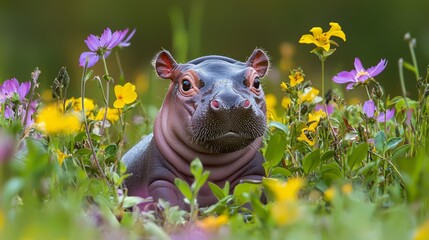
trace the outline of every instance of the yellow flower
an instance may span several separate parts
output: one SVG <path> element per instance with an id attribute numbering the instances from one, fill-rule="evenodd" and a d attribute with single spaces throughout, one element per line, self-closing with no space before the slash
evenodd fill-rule
<path id="1" fill-rule="evenodd" d="M 277 112 L 275 106 L 276 108 L 277 103 L 277 99 L 275 95 L 271 94 L 267 94 L 265 97 L 266 101 L 267 111 L 267 120 L 272 120 L 279 121 L 279 117 L 277 116 Z"/>
<path id="2" fill-rule="evenodd" d="M 323 32 L 322 28 L 318 27 L 314 27 L 309 31 L 313 34 L 307 34 L 303 35 L 299 41 L 299 43 L 310 44 L 314 44 L 318 47 L 322 47 L 325 51 L 329 51 L 331 42 L 330 38 L 333 36 L 341 38 L 344 41 L 346 41 L 346 37 L 344 32 L 341 30 L 341 26 L 338 23 L 332 22 L 328 25 L 332 26 L 328 32 Z"/>
<path id="3" fill-rule="evenodd" d="M 353 190 L 353 187 L 351 183 L 346 183 L 348 184 L 344 184 L 342 187 L 342 193 L 347 194 L 345 195 L 349 195 Z"/>
<path id="4" fill-rule="evenodd" d="M 297 201 L 298 197 L 298 193 L 304 185 L 305 181 L 301 178 L 296 177 L 298 178 L 290 178 L 287 182 L 283 182 L 279 180 L 271 178 L 268 178 L 264 181 L 269 189 L 273 192 L 275 197 L 276 201 Z"/>
<path id="5" fill-rule="evenodd" d="M 124 104 L 129 104 L 133 102 L 137 99 L 137 94 L 135 91 L 135 85 L 134 85 L 130 83 L 126 83 L 124 86 L 118 85 L 115 86 L 114 91 L 116 96 L 116 100 L 113 105 L 116 108 L 122 108 L 126 105 Z"/>
<path id="6" fill-rule="evenodd" d="M 5 219 L 4 212 L 3 213 L 2 209 L 0 209 L 0 234 L 4 228 L 5 223 Z"/>
<path id="7" fill-rule="evenodd" d="M 60 166 L 61 164 L 62 166 L 62 162 L 63 163 L 65 158 L 69 156 L 68 155 L 64 153 L 57 149 L 56 152 L 57 156 L 57 160 Z"/>
<path id="8" fill-rule="evenodd" d="M 286 83 L 282 82 L 280 86 L 281 88 L 281 90 L 286 91 L 288 88 Z"/>
<path id="9" fill-rule="evenodd" d="M 209 216 L 197 222 L 197 226 L 209 232 L 214 232 L 218 231 L 219 228 L 228 223 L 228 216 L 224 215 L 219 215 L 221 216 Z"/>
<path id="10" fill-rule="evenodd" d="M 73 110 L 77 112 L 81 112 L 82 110 L 82 99 L 81 97 L 76 99 L 73 97 L 69 99 L 67 99 L 65 104 L 66 108 L 70 105 Z M 84 101 L 85 113 L 87 117 L 94 109 L 95 107 L 94 101 L 93 100 L 88 98 L 84 98 Z"/>
<path id="11" fill-rule="evenodd" d="M 291 105 L 291 98 L 287 97 L 283 97 L 281 104 L 283 108 L 288 109 Z"/>
<path id="12" fill-rule="evenodd" d="M 310 140 L 307 135 L 309 131 L 309 129 L 308 128 L 304 128 L 301 130 L 301 134 L 302 135 L 298 136 L 297 140 L 302 141 L 303 141 L 307 142 L 310 146 L 314 146 L 316 142 L 316 141 L 314 138 L 313 141 Z"/>
<path id="13" fill-rule="evenodd" d="M 308 124 L 309 122 L 308 128 L 307 130 L 312 132 L 316 132 L 316 128 L 318 125 L 320 121 L 320 119 L 326 117 L 326 113 L 321 109 L 313 113 L 309 113 L 308 116 Z"/>
<path id="14" fill-rule="evenodd" d="M 429 239 L 429 220 L 428 220 L 419 227 L 414 235 L 414 240 L 425 240 Z"/>
<path id="15" fill-rule="evenodd" d="M 64 113 L 59 110 L 56 104 L 51 104 L 46 106 L 40 111 L 36 117 L 36 122 L 38 126 L 39 130 L 40 130 L 48 134 L 71 134 L 79 131 L 81 124 L 78 115 L 71 113 Z"/>
<path id="16" fill-rule="evenodd" d="M 336 194 L 336 189 L 332 187 L 328 188 L 326 191 L 325 189 L 324 196 L 325 200 L 329 202 L 331 202 L 334 198 Z"/>
<path id="17" fill-rule="evenodd" d="M 319 90 L 315 88 L 311 87 L 309 87 L 305 89 L 303 93 L 301 92 L 298 93 L 298 102 L 301 103 L 306 102 L 304 101 L 311 102 L 318 96 L 319 92 Z"/>
<path id="18" fill-rule="evenodd" d="M 120 115 L 119 109 L 109 108 L 108 107 L 106 118 L 108 120 L 112 123 L 113 123 L 119 120 L 119 113 Z M 104 117 L 105 112 L 105 108 L 103 106 L 98 112 L 95 118 L 96 121 L 102 121 Z"/>
<path id="19" fill-rule="evenodd" d="M 276 179 L 268 178 L 263 180 L 270 191 L 274 194 L 275 200 L 271 207 L 271 215 L 275 221 L 279 225 L 283 225 L 291 223 L 299 217 L 300 213 L 298 201 L 298 194 L 304 185 L 305 181 L 301 178 L 291 178 L 286 182 L 282 182 Z"/>
<path id="20" fill-rule="evenodd" d="M 293 87 L 300 83 L 304 81 L 304 76 L 303 72 L 301 68 L 296 69 L 298 70 L 292 70 L 290 76 L 289 74 L 290 83 L 291 87 Z"/>

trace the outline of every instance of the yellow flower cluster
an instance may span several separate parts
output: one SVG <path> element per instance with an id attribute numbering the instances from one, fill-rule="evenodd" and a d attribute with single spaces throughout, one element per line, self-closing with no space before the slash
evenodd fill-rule
<path id="1" fill-rule="evenodd" d="M 41 131 L 50 134 L 70 134 L 78 132 L 80 130 L 81 124 L 79 117 L 79 114 L 75 113 L 65 113 L 61 111 L 57 104 L 49 104 L 40 111 L 36 117 L 37 128 Z"/>
<path id="2" fill-rule="evenodd" d="M 291 87 L 293 87 L 300 83 L 304 81 L 304 76 L 305 76 L 302 69 L 300 68 L 296 69 L 295 71 L 295 69 L 291 70 L 291 74 L 289 75 L 290 83 Z"/>
<path id="3" fill-rule="evenodd" d="M 329 202 L 332 202 L 333 200 L 337 195 L 337 191 L 335 187 L 331 187 L 326 190 L 325 189 L 324 196 L 325 200 Z M 346 196 L 350 195 L 352 193 L 353 189 L 353 187 L 351 183 L 345 183 L 341 188 L 341 192 Z"/>
<path id="4" fill-rule="evenodd" d="M 67 99 L 65 103 L 65 104 L 67 110 L 69 105 L 71 109 L 77 112 L 81 112 L 82 110 L 82 98 L 79 98 L 75 99 L 74 97 L 69 98 L 71 99 Z M 95 105 L 93 100 L 88 98 L 84 98 L 85 115 L 87 116 L 95 109 Z"/>
<path id="5" fill-rule="evenodd" d="M 275 200 L 271 207 L 271 215 L 278 226 L 279 225 L 284 225 L 292 223 L 297 220 L 300 216 L 300 212 L 298 200 L 298 194 L 304 185 L 305 181 L 301 178 L 291 178 L 286 182 L 281 182 L 280 180 L 267 178 L 264 182 L 270 191 L 274 194 Z"/>
<path id="6" fill-rule="evenodd" d="M 300 104 L 306 102 L 313 102 L 318 95 L 319 94 L 319 90 L 315 88 L 311 87 L 309 87 L 304 89 L 304 92 L 299 91 L 298 94 L 298 101 Z"/>
<path id="7" fill-rule="evenodd" d="M 310 146 L 314 146 L 315 142 L 315 139 L 310 140 L 308 137 L 309 137 L 310 132 L 311 132 L 315 133 L 316 131 L 317 125 L 318 127 L 321 118 L 325 118 L 326 117 L 326 113 L 321 109 L 313 113 L 309 113 L 308 115 L 308 119 L 307 126 L 302 129 L 301 131 L 301 135 L 297 138 L 299 141 L 303 141 L 307 142 Z"/>
<path id="8" fill-rule="evenodd" d="M 299 41 L 299 43 L 308 44 L 314 44 L 318 47 L 323 48 L 324 51 L 329 51 L 331 46 L 330 46 L 333 41 L 329 39 L 334 36 L 340 38 L 344 41 L 346 41 L 346 37 L 339 24 L 334 22 L 328 23 L 331 27 L 329 31 L 327 32 L 323 32 L 322 28 L 318 27 L 314 27 L 309 31 L 313 34 L 307 34 L 303 35 Z"/>
<path id="9" fill-rule="evenodd" d="M 428 220 L 420 226 L 415 233 L 413 239 L 416 240 L 425 240 L 429 239 L 429 220 Z"/>
<path id="10" fill-rule="evenodd" d="M 113 123 L 119 120 L 119 116 L 121 112 L 119 109 L 111 108 L 107 108 L 107 112 L 106 119 L 112 123 Z M 100 121 L 102 121 L 104 117 L 105 111 L 106 113 L 106 108 L 102 107 L 98 112 L 96 116 L 93 120 Z"/>

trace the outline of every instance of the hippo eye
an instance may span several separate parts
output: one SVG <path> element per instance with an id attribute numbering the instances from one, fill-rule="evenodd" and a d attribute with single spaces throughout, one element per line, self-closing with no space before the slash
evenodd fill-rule
<path id="1" fill-rule="evenodd" d="M 192 86 L 190 81 L 186 79 L 185 78 L 182 82 L 182 88 L 184 92 L 185 90 L 185 92 L 190 90 Z"/>
<path id="2" fill-rule="evenodd" d="M 256 77 L 253 83 L 253 87 L 257 89 L 259 89 L 260 85 L 260 80 L 257 76 L 257 79 Z"/>

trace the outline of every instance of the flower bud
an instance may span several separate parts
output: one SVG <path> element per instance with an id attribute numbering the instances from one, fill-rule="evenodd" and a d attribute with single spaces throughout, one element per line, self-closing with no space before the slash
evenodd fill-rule
<path id="1" fill-rule="evenodd" d="M 405 32 L 404 39 L 404 40 L 408 42 L 409 41 L 411 40 L 411 35 L 408 31 L 406 34 Z"/>
<path id="2" fill-rule="evenodd" d="M 384 92 L 383 91 L 382 87 L 381 86 L 377 81 L 373 89 L 372 90 L 372 96 L 377 99 L 380 99 L 382 97 Z"/>
<path id="3" fill-rule="evenodd" d="M 70 82 L 70 78 L 67 72 L 66 67 L 62 67 L 59 72 L 56 78 L 54 79 L 53 84 L 51 87 L 52 89 L 52 97 L 55 98 L 65 99 L 67 97 L 63 95 L 68 87 Z"/>

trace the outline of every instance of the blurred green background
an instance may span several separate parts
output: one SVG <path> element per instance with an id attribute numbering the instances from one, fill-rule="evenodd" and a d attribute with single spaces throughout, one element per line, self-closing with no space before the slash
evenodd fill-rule
<path id="1" fill-rule="evenodd" d="M 33 1 L 0 0 L 0 82 L 15 76 L 21 81 L 28 80 L 33 69 L 38 66 L 42 72 L 41 81 L 41 89 L 48 89 L 61 66 L 66 66 L 72 79 L 71 94 L 79 97 L 79 88 L 82 69 L 77 65 L 80 53 L 88 50 L 84 41 L 89 34 L 100 35 L 106 27 L 116 30 L 127 28 L 137 28 L 137 32 L 131 41 L 131 46 L 120 52 L 121 60 L 124 68 L 126 80 L 136 83 L 139 92 L 149 92 L 143 101 L 150 101 L 156 105 L 160 104 L 164 95 L 167 82 L 154 78 L 154 73 L 150 64 L 155 54 L 163 48 L 170 50 L 179 62 L 203 55 L 212 54 L 224 55 L 245 61 L 256 46 L 265 49 L 271 57 L 273 67 L 266 88 L 277 87 L 282 75 L 277 71 L 281 57 L 280 47 L 284 42 L 289 43 L 286 53 L 291 55 L 287 67 L 302 66 L 308 78 L 318 87 L 320 76 L 320 63 L 316 56 L 308 52 L 315 46 L 298 44 L 298 40 L 314 26 L 321 26 L 325 32 L 329 29 L 329 21 L 339 22 L 347 36 L 347 43 L 337 39 L 340 46 L 336 53 L 326 61 L 326 78 L 330 79 L 339 71 L 352 69 L 355 56 L 360 57 L 365 67 L 373 66 L 382 58 L 387 58 L 389 62 L 387 69 L 377 78 L 391 95 L 400 95 L 397 61 L 401 57 L 411 62 L 408 46 L 403 39 L 404 33 L 409 32 L 417 39 L 417 54 L 421 74 L 426 75 L 426 67 L 429 62 L 429 29 L 427 18 L 429 10 L 429 0 L 400 0 L 378 1 L 371 0 L 349 1 L 334 0 L 326 1 L 303 0 L 295 1 L 266 0 L 262 1 L 248 0 L 220 0 L 214 1 L 194 0 L 174 1 L 170 0 L 144 1 L 139 0 L 125 1 L 104 0 L 96 1 L 77 0 L 73 1 L 41 0 Z M 114 56 L 107 58 L 112 77 L 118 78 L 119 74 Z M 407 73 L 406 80 L 412 98 L 415 79 L 411 73 Z M 103 75 L 101 63 L 94 68 L 96 75 Z M 149 82 L 156 83 L 161 82 L 161 87 L 153 88 Z M 348 96 L 359 95 L 360 91 L 351 91 Z M 96 87 L 95 82 L 88 87 Z"/>

